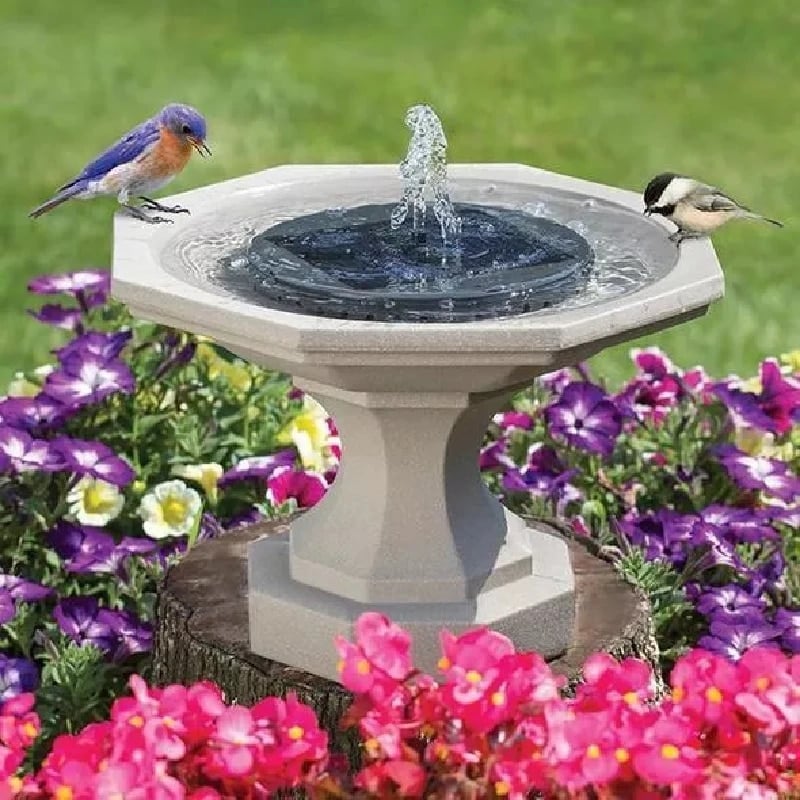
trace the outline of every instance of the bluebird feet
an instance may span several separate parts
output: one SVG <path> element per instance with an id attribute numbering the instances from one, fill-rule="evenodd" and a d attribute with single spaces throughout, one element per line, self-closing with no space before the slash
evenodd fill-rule
<path id="1" fill-rule="evenodd" d="M 122 204 L 125 209 L 134 217 L 149 224 L 170 223 L 171 225 L 175 221 L 166 217 L 156 216 L 152 216 L 145 213 L 140 207 L 129 204 Z"/>
<path id="2" fill-rule="evenodd" d="M 144 203 L 144 204 L 147 209 L 164 213 L 169 213 L 176 214 L 183 213 L 190 214 L 189 209 L 179 206 L 165 206 L 150 198 L 141 195 L 140 198 Z"/>

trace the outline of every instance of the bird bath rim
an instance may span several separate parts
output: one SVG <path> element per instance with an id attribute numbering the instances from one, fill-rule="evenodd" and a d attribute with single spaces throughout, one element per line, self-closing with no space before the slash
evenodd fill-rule
<path id="1" fill-rule="evenodd" d="M 581 200 L 591 199 L 617 209 L 649 240 L 656 262 L 667 266 L 655 280 L 638 290 L 587 307 L 523 314 L 513 317 L 458 323 L 381 322 L 334 319 L 282 311 L 248 302 L 218 287 L 193 277 L 181 261 L 178 248 L 201 232 L 221 231 L 243 221 L 243 209 L 258 219 L 260 203 L 288 190 L 302 196 L 329 187 L 344 192 L 352 181 L 384 181 L 388 195 L 401 187 L 394 165 L 297 165 L 278 167 L 183 193 L 164 200 L 190 206 L 193 216 L 177 219 L 174 226 L 147 226 L 118 212 L 115 219 L 113 291 L 137 313 L 146 318 L 224 339 L 223 333 L 242 336 L 255 345 L 329 357 L 349 351 L 361 353 L 408 352 L 494 354 L 510 351 L 520 354 L 573 348 L 593 342 L 601 331 L 605 341 L 647 324 L 651 330 L 673 324 L 677 315 L 699 314 L 723 293 L 724 280 L 710 241 L 688 241 L 679 249 L 667 241 L 665 223 L 643 217 L 639 194 L 518 164 L 452 164 L 449 169 L 456 199 L 464 181 L 515 183 L 530 190 L 534 202 L 537 192 L 553 189 Z M 363 190 L 356 190 L 352 199 L 364 201 Z"/>

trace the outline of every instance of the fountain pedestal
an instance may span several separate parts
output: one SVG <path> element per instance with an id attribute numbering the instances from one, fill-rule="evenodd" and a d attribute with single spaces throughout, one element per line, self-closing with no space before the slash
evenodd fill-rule
<path id="1" fill-rule="evenodd" d="M 343 459 L 335 482 L 322 502 L 293 523 L 288 537 L 265 538 L 250 545 L 249 599 L 252 649 L 318 674 L 335 678 L 336 656 L 330 645 L 333 636 L 347 631 L 363 610 L 379 609 L 412 632 L 417 665 L 432 671 L 439 656 L 439 629 L 462 630 L 480 623 L 506 633 L 520 646 L 551 657 L 566 651 L 574 625 L 574 585 L 566 543 L 549 532 L 533 530 L 520 518 L 504 509 L 485 487 L 478 469 L 478 451 L 492 413 L 502 406 L 508 392 L 350 392 L 299 379 L 295 384 L 314 396 L 336 420 L 343 446 Z M 316 633 L 299 641 L 274 637 L 289 613 L 300 627 Z"/>
<path id="2" fill-rule="evenodd" d="M 481 485 L 477 469 L 478 446 L 492 412 L 508 395 L 542 373 L 583 360 L 611 345 L 701 316 L 723 290 L 722 273 L 710 243 L 699 239 L 675 248 L 660 222 L 643 217 L 639 194 L 519 165 L 450 165 L 448 181 L 453 201 L 517 208 L 542 205 L 561 224 L 584 231 L 593 248 L 640 277 L 634 288 L 585 303 L 476 322 L 377 322 L 316 316 L 272 308 L 245 286 L 222 287 L 213 276 L 221 258 L 242 244 L 233 232 L 245 226 L 256 234 L 292 218 L 332 209 L 395 203 L 401 189 L 394 165 L 282 167 L 178 195 L 170 200 L 191 209 L 191 216 L 177 218 L 174 226 L 148 226 L 120 214 L 115 219 L 113 290 L 140 317 L 207 335 L 249 361 L 288 373 L 327 408 L 340 427 L 344 451 L 341 472 L 328 497 L 285 532 L 252 543 L 248 559 L 249 659 L 260 656 L 323 676 L 335 675 L 331 637 L 336 633 L 352 636 L 352 622 L 363 608 L 385 610 L 414 633 L 418 664 L 430 668 L 439 656 L 437 631 L 446 625 L 456 632 L 482 621 L 508 634 L 518 646 L 554 654 L 575 643 L 573 582 L 565 544 L 551 533 L 524 530 L 518 518 L 504 512 Z M 213 574 L 201 582 L 188 575 L 189 602 L 205 605 Z M 606 608 L 607 623 L 626 625 L 620 609 Z M 200 545 L 208 553 L 227 545 Z"/>

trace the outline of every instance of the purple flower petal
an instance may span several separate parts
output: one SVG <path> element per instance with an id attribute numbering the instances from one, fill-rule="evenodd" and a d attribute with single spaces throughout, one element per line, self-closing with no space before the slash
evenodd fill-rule
<path id="1" fill-rule="evenodd" d="M 71 639 L 79 644 L 87 643 L 95 646 L 104 652 L 112 652 L 117 644 L 117 635 L 108 623 L 99 619 L 100 608 L 96 599 L 92 597 L 72 597 L 61 600 L 53 610 L 53 616 L 60 630 Z"/>
<path id="2" fill-rule="evenodd" d="M 132 332 L 128 330 L 122 330 L 112 333 L 106 333 L 94 331 L 88 331 L 82 335 L 75 338 L 66 345 L 54 351 L 60 362 L 76 355 L 81 356 L 88 355 L 104 360 L 117 358 L 132 337 Z"/>
<path id="3" fill-rule="evenodd" d="M 14 698 L 21 694 L 35 691 L 39 682 L 39 676 L 38 671 L 34 663 L 26 659 L 20 658 L 10 658 L 0 653 L 0 702 L 4 702 Z"/>
<path id="4" fill-rule="evenodd" d="M 39 276 L 28 283 L 28 290 L 33 293 L 41 295 L 54 294 L 75 294 L 79 292 L 108 292 L 110 288 L 110 273 L 106 270 L 81 270 L 65 273 Z"/>
<path id="5" fill-rule="evenodd" d="M 123 661 L 132 655 L 140 653 L 149 652 L 152 648 L 153 635 L 152 624 L 141 621 L 132 614 L 126 611 L 118 611 L 102 609 L 98 612 L 97 619 L 100 624 L 107 625 L 117 638 L 117 643 L 111 658 L 117 662 Z"/>
<path id="6" fill-rule="evenodd" d="M 12 467 L 16 472 L 34 471 L 53 472 L 62 470 L 64 466 L 63 459 L 59 452 L 53 449 L 49 442 L 33 438 L 27 432 L 5 425 L 0 425 L 0 452 L 9 460 Z"/>
<path id="7" fill-rule="evenodd" d="M 544 412 L 551 434 L 565 439 L 570 445 L 608 457 L 613 451 L 616 440 L 622 429 L 622 416 L 616 405 L 610 401 L 600 387 L 587 382 L 574 382 L 567 386 L 556 403 L 550 405 Z"/>
<path id="8" fill-rule="evenodd" d="M 31 432 L 40 429 L 46 429 L 61 423 L 66 415 L 66 410 L 63 405 L 42 394 L 35 397 L 8 397 L 0 401 L 0 423 Z"/>
<path id="9" fill-rule="evenodd" d="M 224 473 L 218 481 L 218 486 L 223 487 L 239 481 L 255 479 L 262 480 L 268 479 L 277 468 L 290 466 L 295 463 L 296 455 L 294 449 L 287 449 L 265 456 L 256 456 L 242 459 L 235 466 Z"/>
<path id="10" fill-rule="evenodd" d="M 47 375 L 44 390 L 47 395 L 64 404 L 78 407 L 97 403 L 109 396 L 118 392 L 127 393 L 133 392 L 135 385 L 133 374 L 127 364 L 117 359 L 105 359 L 92 354 L 73 353 L 63 360 L 62 367 Z"/>
<path id="11" fill-rule="evenodd" d="M 134 470 L 122 459 L 115 454 L 113 450 L 102 443 L 59 437 L 53 441 L 52 445 L 62 456 L 66 467 L 76 475 L 91 476 L 123 488 L 134 480 L 135 474 Z"/>
<path id="12" fill-rule="evenodd" d="M 45 304 L 38 311 L 30 310 L 27 312 L 40 322 L 60 328 L 72 331 L 78 330 L 82 323 L 82 313 L 80 309 L 64 307 L 57 304 Z"/>

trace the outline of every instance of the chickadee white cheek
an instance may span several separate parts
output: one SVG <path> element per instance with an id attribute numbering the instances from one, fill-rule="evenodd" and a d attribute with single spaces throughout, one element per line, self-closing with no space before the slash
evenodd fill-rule
<path id="1" fill-rule="evenodd" d="M 673 213 L 669 218 L 680 227 L 689 230 L 704 233 L 713 231 L 729 220 L 732 216 L 730 212 L 720 211 L 701 211 L 689 203 L 678 203 Z"/>

